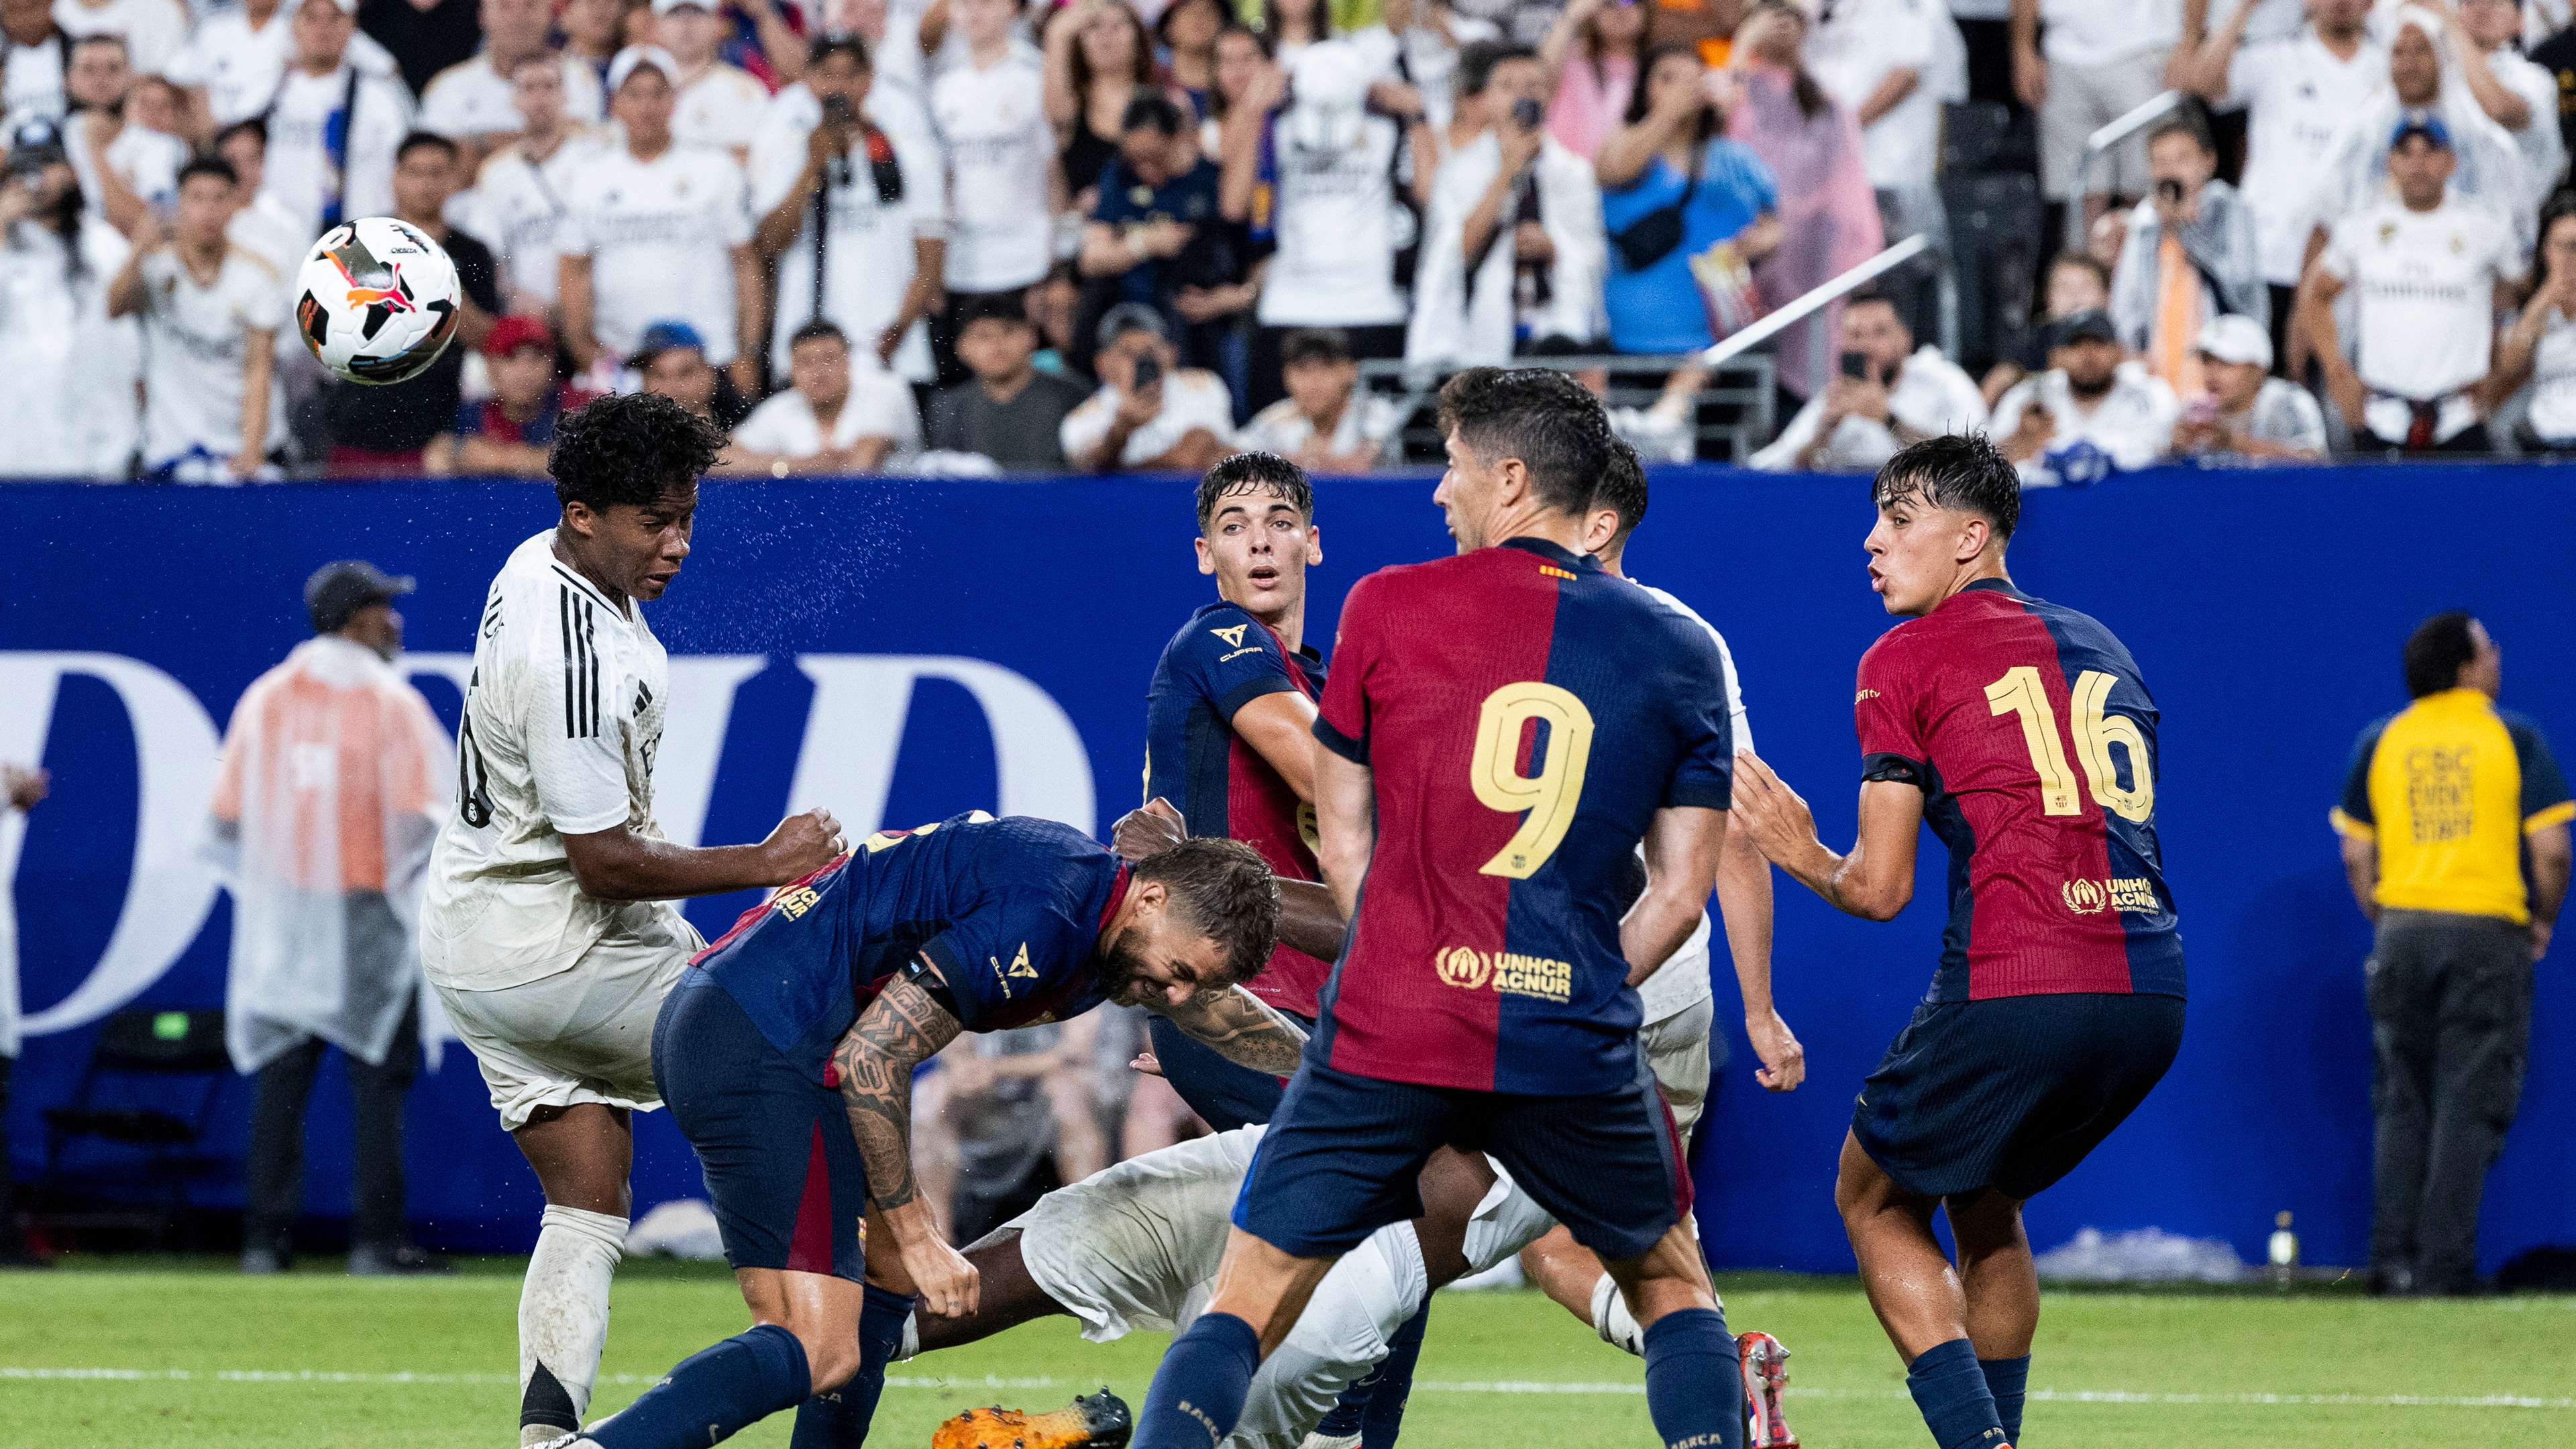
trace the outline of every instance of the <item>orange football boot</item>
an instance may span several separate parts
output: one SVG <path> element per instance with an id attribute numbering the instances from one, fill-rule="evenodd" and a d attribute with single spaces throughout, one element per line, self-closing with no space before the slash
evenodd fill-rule
<path id="1" fill-rule="evenodd" d="M 1095 1394 L 1077 1397 L 1068 1407 L 1043 1413 L 1031 1413 L 996 1406 L 966 1411 L 940 1424 L 932 1436 L 932 1449 L 1125 1449 L 1133 1432 L 1133 1415 L 1128 1405 L 1105 1387 Z"/>

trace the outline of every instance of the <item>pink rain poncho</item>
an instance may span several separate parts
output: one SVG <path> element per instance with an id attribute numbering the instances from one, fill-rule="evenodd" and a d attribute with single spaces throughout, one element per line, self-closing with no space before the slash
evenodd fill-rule
<path id="1" fill-rule="evenodd" d="M 1777 181 L 1777 215 L 1783 231 L 1777 248 L 1755 268 L 1755 284 L 1766 309 L 1775 309 L 1877 253 L 1884 245 L 1881 221 L 1866 172 L 1860 131 L 1849 111 L 1830 101 L 1811 118 L 1800 109 L 1791 72 L 1756 62 L 1741 70 L 1738 99 L 1729 109 L 1727 135 L 1752 150 L 1772 169 Z M 1780 384 L 1802 399 L 1823 388 L 1836 369 L 1840 303 L 1789 326 L 1775 342 Z"/>

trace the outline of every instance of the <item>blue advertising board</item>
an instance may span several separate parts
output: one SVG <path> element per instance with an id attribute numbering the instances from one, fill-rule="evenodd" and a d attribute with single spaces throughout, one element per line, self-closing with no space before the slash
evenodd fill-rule
<path id="1" fill-rule="evenodd" d="M 2370 1060 L 2360 972 L 2368 944 L 2325 823 L 2356 731 L 2402 702 L 2397 649 L 2419 617 L 2448 606 L 2476 609 L 2507 649 L 2507 701 L 2576 743 L 2576 635 L 2563 624 L 2576 493 L 2547 467 L 2156 472 L 2029 498 L 2011 564 L 2023 587 L 2099 616 L 2131 646 L 2163 710 L 2158 815 L 2193 976 L 2188 1036 L 2173 1074 L 2126 1128 L 2029 1214 L 2042 1249 L 2087 1225 L 2223 1236 L 2254 1257 L 2277 1209 L 2294 1210 L 2312 1260 L 2359 1262 L 2368 1241 Z M 1050 815 L 1099 832 L 1139 798 L 1145 685 L 1161 643 L 1210 590 L 1193 568 L 1188 480 L 1122 478 L 1021 483 L 858 480 L 710 486 L 687 571 L 650 618 L 673 655 L 673 706 L 658 769 L 658 818 L 675 840 L 756 840 L 788 809 L 827 804 L 856 833 L 976 808 Z M 449 725 L 485 586 L 513 544 L 552 522 L 552 496 L 524 483 L 397 484 L 206 490 L 30 485 L 0 491 L 13 559 L 0 599 L 0 759 L 48 765 L 55 798 L 0 827 L 0 879 L 15 907 L 25 1041 L 7 1121 L 18 1174 L 41 1166 L 41 1111 L 72 1092 L 102 1016 L 124 1005 L 220 1005 L 230 908 L 199 848 L 220 730 L 243 688 L 305 635 L 299 587 L 321 561 L 356 556 L 413 576 L 407 666 Z M 1630 569 L 1684 597 L 1729 635 L 1764 754 L 1813 802 L 1829 844 L 1849 840 L 1858 769 L 1850 713 L 1853 665 L 1888 623 L 1861 571 L 1870 506 L 1859 482 L 1680 470 L 1660 473 Z M 1721 961 L 1718 1015 L 1734 1042 L 1700 1163 L 1703 1233 L 1720 1265 L 1848 1270 L 1830 1185 L 1854 1091 L 1928 984 L 1941 920 L 1938 849 L 1928 838 L 1915 905 L 1891 926 L 1843 918 L 1784 879 L 1778 903 L 1777 998 L 1811 1053 L 1809 1085 L 1784 1097 L 1757 1088 Z M 408 1121 L 412 1211 L 426 1240 L 454 1248 L 521 1249 L 534 1236 L 536 1183 L 496 1125 L 469 1055 L 453 1047 L 414 1093 Z M 2575 1239 L 2576 990 L 2545 963 L 2525 1102 L 2483 1213 L 2488 1265 L 2530 1244 Z M 1310 636 L 1328 642 L 1342 592 L 1367 570 L 1448 550 L 1428 477 L 1324 482 Z M 347 1211 L 346 1101 L 327 1072 L 308 1163 L 316 1212 Z M 687 1147 L 658 1115 L 639 1130 L 637 1208 L 700 1190 Z M 688 908 L 711 936 L 749 901 L 736 896 Z M 238 1151 L 249 1096 L 234 1088 L 224 1138 Z"/>

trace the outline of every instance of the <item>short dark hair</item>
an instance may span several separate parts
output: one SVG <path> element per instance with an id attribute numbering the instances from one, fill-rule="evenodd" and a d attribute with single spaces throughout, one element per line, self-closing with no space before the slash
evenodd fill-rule
<path id="1" fill-rule="evenodd" d="M 1279 903 L 1277 886 L 1264 859 L 1247 843 L 1220 837 L 1195 837 L 1135 864 L 1134 880 L 1163 882 L 1177 911 L 1193 926 L 1226 950 L 1225 979 L 1232 984 L 1250 980 L 1262 972 L 1275 946 Z"/>
<path id="2" fill-rule="evenodd" d="M 1228 457 L 1206 471 L 1196 489 L 1196 508 L 1199 527 L 1205 534 L 1226 498 L 1241 493 L 1261 491 L 1275 492 L 1311 521 L 1314 512 L 1312 484 L 1306 472 L 1295 462 L 1268 452 L 1250 451 Z"/>
<path id="3" fill-rule="evenodd" d="M 1507 369 L 1480 367 L 1459 372 L 1438 393 L 1440 427 L 1444 435 L 1454 434 L 1486 464 L 1517 457 L 1528 470 L 1540 502 L 1559 511 L 1576 515 L 1591 505 L 1596 485 L 1608 463 L 1613 436 L 1601 403 L 1565 372 L 1537 368 Z"/>
<path id="4" fill-rule="evenodd" d="M 2202 152 L 2215 154 L 2214 140 L 2207 122 L 2197 106 L 2187 103 L 2149 129 L 2146 139 L 2148 147 L 2170 135 L 2186 135 Z"/>
<path id="5" fill-rule="evenodd" d="M 1475 41 L 1460 49 L 1456 72 L 1456 90 L 1459 95 L 1480 95 L 1490 83 L 1493 71 L 1502 63 L 1519 59 L 1537 60 L 1537 52 L 1531 47 L 1499 41 Z"/>
<path id="6" fill-rule="evenodd" d="M 395 155 L 397 165 L 415 151 L 424 148 L 433 148 L 443 151 L 452 163 L 461 156 L 460 148 L 451 138 L 430 131 L 416 130 L 404 136 L 398 145 Z"/>
<path id="7" fill-rule="evenodd" d="M 190 158 L 178 171 L 174 181 L 174 190 L 182 190 L 190 179 L 201 176 L 218 177 L 229 186 L 238 186 L 239 178 L 234 167 L 218 155 L 203 153 Z"/>
<path id="8" fill-rule="evenodd" d="M 1934 507 L 1972 512 L 1986 518 L 1998 540 L 2009 540 L 2016 528 L 2021 504 L 2021 487 L 2017 470 L 1982 432 L 1928 438 L 1901 449 L 1878 471 L 1873 483 L 1873 502 L 1883 508 L 1915 494 Z"/>
<path id="9" fill-rule="evenodd" d="M 1347 335 L 1339 328 L 1316 327 L 1290 330 L 1282 340 L 1280 347 L 1281 364 L 1283 368 L 1313 361 L 1340 363 L 1351 361 L 1353 355 Z"/>
<path id="10" fill-rule="evenodd" d="M 264 154 L 269 142 L 269 130 L 265 114 L 248 117 L 223 127 L 216 131 L 210 143 L 210 150 L 217 152 L 231 139 L 237 135 L 250 135 L 258 141 Z"/>
<path id="11" fill-rule="evenodd" d="M 79 50 L 82 46 L 92 44 L 111 44 L 131 56 L 131 49 L 125 36 L 116 31 L 97 31 L 70 38 L 69 43 L 65 49 L 66 58 Z"/>
<path id="12" fill-rule="evenodd" d="M 1121 115 L 1120 134 L 1149 127 L 1168 137 L 1177 137 L 1185 125 L 1180 109 L 1170 98 L 1156 91 L 1144 91 L 1131 98 Z"/>
<path id="13" fill-rule="evenodd" d="M 1613 437 L 1609 463 L 1603 470 L 1595 490 L 1593 507 L 1614 509 L 1618 517 L 1617 529 L 1605 549 L 1615 549 L 1642 521 L 1648 512 L 1649 488 L 1642 461 L 1634 448 L 1623 439 Z"/>
<path id="14" fill-rule="evenodd" d="M 1868 304 L 1881 304 L 1898 309 L 1899 321 L 1903 320 L 1902 308 L 1894 296 L 1875 286 L 1863 286 L 1850 293 L 1844 300 L 1846 310 L 1853 306 Z"/>
<path id="15" fill-rule="evenodd" d="M 824 60 L 836 54 L 849 56 L 860 69 L 873 72 L 874 62 L 870 47 L 863 37 L 853 33 L 841 35 L 818 35 L 809 46 L 808 63 L 809 68 L 820 66 Z"/>
<path id="16" fill-rule="evenodd" d="M 796 346 L 811 340 L 828 339 L 848 346 L 848 337 L 841 327 L 826 318 L 816 317 L 799 326 L 789 335 L 789 346 L 791 353 Z"/>
<path id="17" fill-rule="evenodd" d="M 560 503 L 580 502 L 597 511 L 621 504 L 648 506 L 675 488 L 694 482 L 711 468 L 728 441 L 721 430 L 667 397 L 641 392 L 603 396 L 561 418 L 546 461 Z"/>
<path id="18" fill-rule="evenodd" d="M 2475 617 L 2463 609 L 2438 613 L 2422 621 L 2407 639 L 2402 656 L 2407 690 L 2411 698 L 2420 698 L 2457 687 L 2460 669 L 2474 660 L 2477 651 L 2472 629 Z"/>
<path id="19" fill-rule="evenodd" d="M 1022 326 L 1035 327 L 1028 313 L 1024 294 L 1015 292 L 1000 294 L 974 294 L 957 306 L 956 325 L 960 333 L 978 321 L 995 321 Z"/>

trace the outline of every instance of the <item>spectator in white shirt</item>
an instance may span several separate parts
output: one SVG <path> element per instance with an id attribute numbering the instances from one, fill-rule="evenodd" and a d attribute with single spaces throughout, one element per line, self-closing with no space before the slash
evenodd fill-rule
<path id="1" fill-rule="evenodd" d="M 1064 419 L 1059 436 L 1071 465 L 1083 471 L 1202 471 L 1232 451 L 1231 398 L 1221 378 L 1204 370 L 1176 368 L 1178 356 L 1161 313 L 1142 303 L 1122 303 L 1110 309 L 1099 324 L 1095 362 L 1102 387 Z"/>
<path id="2" fill-rule="evenodd" d="M 1285 456 L 1313 474 L 1364 473 L 1383 461 L 1402 424 L 1402 414 L 1392 400 L 1366 394 L 1358 389 L 1358 370 L 1347 339 L 1334 329 L 1303 329 L 1289 333 L 1281 345 L 1286 396 L 1252 418 L 1236 440 L 1241 447 Z"/>
<path id="3" fill-rule="evenodd" d="M 0 376 L 9 380 L 0 393 L 0 476 L 123 479 L 129 474 L 137 440 L 135 381 L 140 359 L 133 321 L 110 321 L 105 303 L 108 283 L 125 265 L 130 249 L 117 231 L 86 208 L 54 122 L 34 116 L 14 127 L 6 186 L 0 186 Z"/>
<path id="4" fill-rule="evenodd" d="M 2370 34 L 2371 0 L 2310 0 L 2307 22 L 2290 36 L 2247 43 L 2261 0 L 2241 0 L 2189 60 L 2176 64 L 2178 82 L 2213 104 L 2247 109 L 2248 141 L 2240 194 L 2253 212 L 2262 269 L 2268 292 L 2271 336 L 2275 354 L 2287 355 L 2287 331 L 2294 313 L 2294 291 L 2309 256 L 2312 194 L 2347 120 L 2388 81 L 2387 49 Z"/>
<path id="5" fill-rule="evenodd" d="M 398 145 L 411 128 L 412 105 L 400 80 L 353 63 L 352 50 L 357 0 L 301 0 L 291 17 L 294 56 L 269 110 L 265 186 L 315 236 L 341 220 L 393 211 L 392 178 Z"/>
<path id="6" fill-rule="evenodd" d="M 738 164 L 747 162 L 752 141 L 770 100 L 768 90 L 747 72 L 721 59 L 721 45 L 731 31 L 720 0 L 652 0 L 657 44 L 668 51 L 681 68 L 673 80 L 678 96 L 671 130 L 678 143 L 726 147 Z"/>
<path id="7" fill-rule="evenodd" d="M 186 129 L 193 135 L 205 134 L 263 114 L 272 103 L 293 53 L 293 5 L 286 0 L 249 0 L 205 15 L 183 49 L 169 61 L 165 74 L 189 94 L 192 119 Z M 352 37 L 347 53 L 359 67 L 391 75 L 396 67 L 377 41 L 361 33 Z"/>
<path id="8" fill-rule="evenodd" d="M 92 36 L 114 36 L 125 42 L 135 72 L 156 75 L 165 73 L 189 37 L 190 13 L 178 0 L 58 0 L 54 7 L 55 22 L 75 40 Z"/>
<path id="9" fill-rule="evenodd" d="M 565 68 L 551 51 L 521 57 L 510 72 L 514 132 L 481 162 L 473 186 L 450 206 L 456 223 L 491 246 L 501 266 L 507 311 L 552 315 L 559 295 L 561 243 L 568 198 L 581 171 L 608 142 L 598 129 L 574 123 L 565 111 Z"/>
<path id="10" fill-rule="evenodd" d="M 1587 351 L 1605 332 L 1602 298 L 1609 257 L 1599 189 L 1592 164 L 1557 141 L 1544 127 L 1544 74 L 1533 51 L 1519 48 L 1495 51 L 1479 86 L 1474 75 L 1484 51 L 1478 46 L 1461 66 L 1462 83 L 1484 95 L 1490 124 L 1473 141 L 1450 152 L 1439 165 L 1428 209 L 1404 356 L 1412 363 L 1500 365 L 1524 345 Z"/>
<path id="11" fill-rule="evenodd" d="M 2079 180 L 2077 171 L 2091 133 L 2162 91 L 2165 64 L 2181 33 L 2180 0 L 2012 0 L 2012 66 L 2016 91 L 2024 104 L 2039 112 L 2042 190 L 2051 202 L 2072 203 Z M 2148 186 L 2143 148 L 2133 138 L 2095 164 L 2081 201 L 2086 236 L 2116 204 L 2141 197 Z"/>
<path id="12" fill-rule="evenodd" d="M 2018 466 L 2026 485 L 2087 484 L 2115 471 L 2148 467 L 2168 451 L 2180 409 L 2170 387 L 2133 363 L 2123 363 L 2113 323 L 2106 313 L 2088 310 L 2053 324 L 2048 372 L 2026 379 L 2006 393 L 1992 414 L 1992 430 L 2002 452 Z"/>
<path id="13" fill-rule="evenodd" d="M 2194 348 L 2204 321 L 2223 315 L 2246 315 L 2267 328 L 2269 305 L 2253 214 L 2237 191 L 2215 176 L 2217 155 L 2197 112 L 2187 111 L 2155 126 L 2148 141 L 2153 192 L 2132 211 L 2113 275 L 2109 308 L 2126 347 L 2141 355 L 2149 370 L 2187 397 L 2202 392 Z"/>
<path id="14" fill-rule="evenodd" d="M 272 460 L 285 441 L 282 411 L 274 389 L 275 335 L 289 314 L 284 285 L 265 263 L 228 243 L 224 228 L 237 204 L 237 183 L 228 164 L 203 157 L 183 169 L 174 225 L 168 238 L 152 237 L 134 252 L 108 287 L 109 316 L 141 315 L 145 340 L 143 460 L 146 477 L 189 482 L 236 482 L 276 475 Z"/>
<path id="15" fill-rule="evenodd" d="M 1810 71 L 1826 92 L 1852 113 L 1862 131 L 1865 168 L 1892 241 L 1920 233 L 1947 236 L 1935 180 L 1941 129 L 1941 98 L 1933 73 L 1939 53 L 1938 36 L 1956 27 L 1939 0 L 1834 0 L 1809 38 L 1805 52 Z"/>
<path id="16" fill-rule="evenodd" d="M 1274 164 L 1271 223 L 1277 246 L 1261 281 L 1250 367 L 1250 403 L 1257 410 L 1280 398 L 1280 345 L 1289 330 L 1314 327 L 1342 328 L 1358 357 L 1393 358 L 1403 351 L 1407 299 L 1395 282 L 1397 202 L 1394 178 L 1399 149 L 1411 135 L 1415 164 L 1428 164 L 1428 131 L 1415 96 L 1378 93 L 1376 63 L 1349 38 L 1334 38 L 1302 47 L 1285 67 L 1289 102 L 1273 114 L 1267 105 L 1244 105 L 1231 116 L 1227 130 L 1222 203 L 1229 221 L 1251 220 L 1264 140 Z M 1372 102 L 1391 99 L 1404 110 L 1394 116 Z M 1277 92 L 1266 86 L 1256 95 L 1269 103 Z"/>
<path id="17" fill-rule="evenodd" d="M 2196 341 L 2201 370 L 2209 385 L 2209 394 L 2186 404 L 2175 431 L 2173 450 L 2177 455 L 2261 463 L 2321 460 L 2327 445 L 2321 411 L 2313 395 L 2298 384 L 2268 375 L 2274 355 L 2266 329 L 2246 315 L 2221 315 L 2208 320 Z"/>
<path id="18" fill-rule="evenodd" d="M 724 150 L 678 143 L 672 131 L 677 63 L 658 48 L 632 47 L 620 54 L 609 75 L 613 117 L 625 130 L 625 146 L 605 148 L 585 160 L 566 196 L 559 284 L 567 345 L 578 365 L 589 368 L 634 349 L 648 324 L 668 318 L 689 323 L 706 342 L 708 358 L 748 394 L 757 388 L 759 338 L 763 337 L 765 292 L 758 255 L 752 246 L 746 177 Z"/>
<path id="19" fill-rule="evenodd" d="M 606 73 L 618 50 L 624 49 L 627 7 L 623 0 L 565 0 L 557 19 L 566 57 L 588 67 L 604 84 Z"/>
<path id="20" fill-rule="evenodd" d="M 760 216 L 754 246 L 777 267 L 777 318 L 771 363 L 774 375 L 788 370 L 790 330 L 807 320 L 830 320 L 859 342 L 871 364 L 913 382 L 929 382 L 934 373 L 924 320 L 941 302 L 945 242 L 945 196 L 936 156 L 915 133 L 879 125 L 870 106 L 874 66 L 868 45 L 854 36 L 815 41 L 805 73 L 806 103 L 774 111 L 753 151 L 753 207 Z"/>
<path id="21" fill-rule="evenodd" d="M 2539 223 L 2540 238 L 2528 300 L 2498 340 L 2493 395 L 2501 398 L 2530 383 L 2527 408 L 2515 434 L 2525 451 L 2559 454 L 2576 453 L 2576 193 L 2560 192 L 2543 211 Z"/>
<path id="22" fill-rule="evenodd" d="M 109 32 L 76 39 L 66 80 L 73 109 L 65 123 L 65 141 L 91 211 L 130 238 L 140 235 L 149 216 L 166 217 L 174 205 L 178 170 L 191 156 L 186 141 L 130 122 L 127 108 L 135 85 L 124 38 Z"/>
<path id="23" fill-rule="evenodd" d="M 2539 199 L 2554 190 L 2566 169 L 2567 156 L 2560 124 L 2560 96 L 2557 78 L 2515 48 L 2522 29 L 2519 0 L 2459 0 L 2447 16 L 2452 53 L 2458 60 L 2462 79 L 2483 112 L 2513 138 L 2523 161 L 2528 194 Z"/>
<path id="24" fill-rule="evenodd" d="M 853 370 L 848 339 L 834 323 L 817 319 L 798 327 L 790 337 L 790 387 L 763 401 L 735 431 L 720 471 L 785 478 L 791 474 L 843 474 L 878 471 L 890 460 L 919 450 L 919 419 L 910 387 L 874 366 Z"/>
<path id="25" fill-rule="evenodd" d="M 930 109 L 947 171 L 948 235 L 944 266 L 948 313 L 962 315 L 978 298 L 997 298 L 1007 306 L 1047 275 L 1054 258 L 1054 218 L 1063 208 L 1063 178 L 1054 163 L 1057 139 L 1042 104 L 1043 82 L 1038 65 L 1014 45 L 1015 0 L 949 0 L 949 25 L 966 47 L 964 57 L 938 74 L 930 89 Z M 967 372 L 954 358 L 952 332 L 944 325 L 933 338 L 941 382 L 962 381 Z"/>
<path id="26" fill-rule="evenodd" d="M 2411 119 L 2438 118 L 2455 161 L 2445 190 L 2451 200 L 2483 206 L 2509 224 L 2520 258 L 2528 255 L 2537 203 L 2513 139 L 2483 113 L 2460 75 L 2446 23 L 2438 13 L 2417 4 L 2398 6 L 2388 56 L 2388 84 L 2349 114 L 2311 195 L 2316 246 L 2330 226 L 2388 194 L 2394 179 L 2389 164 L 2393 136 Z M 2303 364 L 2295 342 L 2289 359 L 2294 376 Z"/>
<path id="27" fill-rule="evenodd" d="M 36 117 L 59 119 L 68 109 L 65 82 L 70 39 L 54 20 L 52 0 L 0 0 L 0 114 L 12 120 Z"/>
<path id="28" fill-rule="evenodd" d="M 480 16 L 485 44 L 474 56 L 437 74 L 422 93 L 419 121 L 421 128 L 448 137 L 467 149 L 468 169 L 516 135 L 523 123 L 515 92 L 515 73 L 522 62 L 541 58 L 551 61 L 558 75 L 564 113 L 578 122 L 597 123 L 605 117 L 605 98 L 600 76 L 581 61 L 553 51 L 548 40 L 549 8 L 546 0 L 481 0 Z"/>
<path id="29" fill-rule="evenodd" d="M 225 227 L 228 241 L 266 263 L 282 279 L 289 278 L 299 266 L 310 240 L 302 222 L 263 188 L 267 142 L 266 121 L 254 117 L 231 124 L 216 133 L 211 150 L 231 167 L 237 181 L 236 195 L 242 199 Z M 301 340 L 282 328 L 280 348 L 310 358 Z"/>
<path id="30" fill-rule="evenodd" d="M 2494 316 L 2512 305 L 2516 247 L 2503 221 L 2487 209 L 2449 194 L 2455 162 L 2452 138 L 2442 117 L 2426 115 L 2400 121 L 2388 146 L 2387 169 L 2397 195 L 2376 198 L 2335 222 L 2325 251 L 2301 288 L 2301 321 L 2323 371 L 2327 394 L 2353 433 L 2355 448 L 2387 451 L 2481 453 L 2490 449 L 2482 414 L 2493 357 Z M 2336 302 L 2351 290 L 2352 357 L 2342 347 Z"/>
<path id="31" fill-rule="evenodd" d="M 1749 466 L 1766 471 L 1874 471 L 1904 446 L 1932 436 L 1970 432 L 1985 426 L 1988 412 L 1975 381 L 1927 342 L 1918 349 L 1896 303 L 1884 293 L 1865 289 L 1848 298 L 1841 317 L 1839 373 L 1799 410 L 1777 440 L 1751 457 Z"/>

